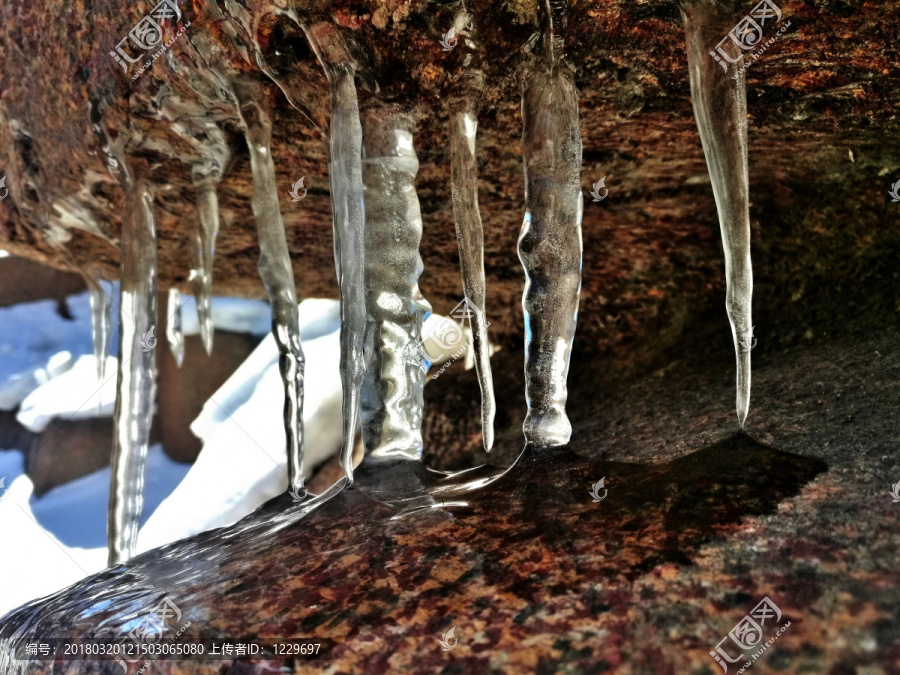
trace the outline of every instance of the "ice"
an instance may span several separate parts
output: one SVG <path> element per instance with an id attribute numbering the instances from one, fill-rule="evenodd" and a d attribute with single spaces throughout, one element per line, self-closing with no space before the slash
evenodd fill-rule
<path id="1" fill-rule="evenodd" d="M 754 345 L 751 311 L 753 278 L 750 250 L 749 196 L 746 92 L 742 51 L 731 41 L 727 41 L 737 77 L 724 70 L 708 53 L 710 46 L 727 33 L 730 18 L 714 4 L 696 1 L 683 3 L 682 8 L 686 29 L 691 92 L 694 110 L 710 176 L 719 217 L 725 256 L 726 287 L 726 309 L 732 332 L 737 362 L 736 409 L 738 420 L 743 428 L 749 409 L 751 378 L 751 351 Z"/>
<path id="2" fill-rule="evenodd" d="M 268 293 L 273 313 L 272 330 L 280 352 L 280 369 L 284 392 L 283 422 L 286 434 L 287 460 L 290 490 L 298 496 L 304 493 L 303 441 L 303 397 L 304 357 L 299 334 L 296 291 L 292 267 L 281 214 L 271 150 L 271 122 L 267 112 L 251 97 L 243 99 L 242 114 L 254 183 L 252 206 L 257 225 L 260 250 L 259 271 Z"/>
<path id="3" fill-rule="evenodd" d="M 363 438 L 368 456 L 376 460 L 395 459 L 419 459 L 423 450 L 421 428 L 425 370 L 416 356 L 420 348 L 422 320 L 432 309 L 419 292 L 418 279 L 423 269 L 419 248 L 422 232 L 422 220 L 414 182 L 419 164 L 413 145 L 413 122 L 410 116 L 393 106 L 385 105 L 368 109 L 363 116 L 365 211 L 366 215 L 365 260 L 366 303 L 369 319 L 366 336 L 367 367 L 361 403 Z"/>
<path id="4" fill-rule="evenodd" d="M 578 112 L 578 97 L 571 71 L 560 60 L 561 42 L 552 30 L 560 21 L 544 11 L 545 30 L 543 51 L 524 69 L 522 103 L 526 211 L 518 244 L 519 256 L 526 274 L 523 304 L 525 319 L 525 365 L 527 412 L 524 428 L 526 440 L 540 446 L 564 445 L 570 440 L 572 428 L 565 411 L 569 362 L 575 333 L 581 281 L 582 244 L 581 227 L 583 200 L 580 182 L 582 151 Z"/>
<path id="5" fill-rule="evenodd" d="M 352 483 L 353 469 L 353 450 L 359 419 L 360 394 L 365 368 L 363 349 L 366 325 L 365 266 L 365 213 L 362 174 L 362 130 L 354 78 L 355 69 L 336 27 L 326 22 L 312 27 L 307 33 L 331 85 L 330 174 L 335 256 L 341 299 L 341 364 L 340 371 L 343 393 L 342 444 L 341 463 L 348 478 Z"/>
<path id="6" fill-rule="evenodd" d="M 202 531 L 231 524 L 254 510 L 262 503 L 284 492 L 287 481 L 286 460 L 283 451 L 285 436 L 279 413 L 283 396 L 278 365 L 279 351 L 270 334 L 211 397 L 190 429 L 205 443 L 201 452 L 185 479 L 142 528 L 138 545 L 141 551 Z M 305 300 L 299 307 L 300 330 L 307 359 L 307 379 L 309 383 L 304 408 L 304 426 L 307 430 L 305 468 L 307 478 L 318 464 L 336 454 L 341 444 L 341 389 L 339 377 L 340 329 L 339 302 L 331 300 Z"/>
<path id="7" fill-rule="evenodd" d="M 143 504 L 144 475 L 154 403 L 156 373 L 154 355 L 155 340 L 149 338 L 157 323 L 156 289 L 157 279 L 156 235 L 153 211 L 153 192 L 151 184 L 141 178 L 127 184 L 121 243 L 120 277 L 121 281 L 119 340 L 120 345 L 115 418 L 115 444 L 113 454 L 108 523 L 109 563 L 113 565 L 130 558 L 135 548 Z"/>
<path id="8" fill-rule="evenodd" d="M 478 204 L 476 150 L 478 95 L 482 87 L 483 75 L 478 71 L 467 74 L 459 95 L 451 104 L 450 129 L 452 194 L 464 294 L 467 301 L 472 330 L 472 350 L 482 396 L 481 416 L 484 448 L 489 452 L 492 448 L 494 435 L 493 427 L 496 410 L 491 369 L 485 306 L 485 286 L 483 228 Z"/>
<path id="9" fill-rule="evenodd" d="M 111 297 L 103 286 L 102 278 L 97 270 L 91 269 L 86 277 L 88 283 L 91 311 L 91 322 L 95 362 L 97 369 L 97 380 L 104 380 L 105 370 L 109 353 L 110 330 L 111 324 Z"/>
<path id="10" fill-rule="evenodd" d="M 182 315 L 182 305 L 180 292 L 174 288 L 168 290 L 167 303 L 167 314 L 166 335 L 168 344 L 178 366 L 181 367 L 184 357 L 184 337 Z M 211 327 L 211 322 L 207 313 L 206 321 L 200 320 L 200 326 L 202 330 L 204 323 L 208 322 Z"/>

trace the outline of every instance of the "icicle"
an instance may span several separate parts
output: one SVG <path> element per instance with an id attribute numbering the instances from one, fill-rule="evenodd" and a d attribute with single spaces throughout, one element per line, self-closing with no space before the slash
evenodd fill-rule
<path id="1" fill-rule="evenodd" d="M 737 46 L 728 41 L 736 77 L 723 70 L 725 62 L 710 55 L 709 48 L 729 32 L 729 18 L 711 2 L 686 2 L 682 8 L 686 29 L 690 85 L 694 110 L 710 176 L 720 222 L 725 259 L 726 283 L 726 310 L 732 330 L 737 362 L 736 409 L 738 420 L 743 428 L 749 409 L 751 378 L 751 350 L 753 346 L 753 330 L 751 314 L 753 280 L 750 250 L 749 197 L 746 94 L 742 54 Z"/>
<path id="2" fill-rule="evenodd" d="M 285 392 L 284 423 L 287 441 L 289 488 L 296 498 L 305 495 L 303 468 L 303 425 L 302 418 L 304 358 L 300 341 L 298 306 L 293 272 L 283 224 L 270 145 L 271 137 L 271 122 L 267 113 L 256 101 L 248 100 L 241 105 L 247 143 L 250 154 L 254 188 L 252 206 L 257 225 L 260 250 L 259 270 L 270 299 L 273 315 L 273 333 L 280 352 L 280 370 Z"/>
<path id="3" fill-rule="evenodd" d="M 485 310 L 485 286 L 483 228 L 479 209 L 477 187 L 477 169 L 475 157 L 477 126 L 477 103 L 483 82 L 483 75 L 479 70 L 466 74 L 467 84 L 462 87 L 462 94 L 451 102 L 450 129 L 452 194 L 464 294 L 467 300 L 472 330 L 472 349 L 482 396 L 481 416 L 484 448 L 489 452 L 492 448 L 494 431 L 493 426 L 496 407 L 493 388 Z"/>
<path id="4" fill-rule="evenodd" d="M 129 558 L 134 552 L 143 505 L 144 476 L 155 394 L 154 332 L 157 319 L 156 295 L 157 277 L 156 235 L 153 211 L 153 194 L 151 185 L 147 181 L 141 179 L 127 183 L 121 243 L 121 257 L 120 270 L 121 286 L 119 335 L 120 345 L 115 416 L 115 446 L 112 461 L 112 476 L 108 522 L 109 565 L 117 564 Z"/>
<path id="5" fill-rule="evenodd" d="M 195 180 L 196 194 L 196 207 L 198 219 L 198 225 L 192 233 L 192 265 L 189 278 L 195 296 L 201 337 L 207 354 L 212 353 L 214 331 L 211 313 L 212 279 L 215 244 L 219 228 L 219 215 L 216 182 L 208 180 Z"/>
<path id="6" fill-rule="evenodd" d="M 341 463 L 347 477 L 352 483 L 353 471 L 352 455 L 359 418 L 360 394 L 365 368 L 363 348 L 366 326 L 365 267 L 365 215 L 362 174 L 362 132 L 354 77 L 355 67 L 335 26 L 322 22 L 306 32 L 331 84 L 330 174 L 335 254 L 341 299 L 341 346 L 340 369 L 342 384 L 343 421 Z"/>
<path id="7" fill-rule="evenodd" d="M 522 95 L 523 135 L 526 210 L 517 250 L 527 276 L 523 302 L 526 327 L 525 362 L 527 413 L 524 430 L 527 441 L 540 446 L 566 445 L 571 435 L 571 426 L 565 411 L 569 363 L 575 331 L 580 290 L 582 245 L 581 228 L 583 201 L 580 183 L 582 151 L 578 114 L 578 98 L 571 71 L 561 65 L 563 3 L 544 0 L 540 6 L 544 28 L 542 52 L 525 70 Z"/>
<path id="8" fill-rule="evenodd" d="M 88 284 L 91 313 L 92 339 L 95 358 L 97 362 L 97 376 L 99 382 L 105 378 L 106 363 L 109 352 L 109 344 L 111 320 L 111 304 L 110 299 L 103 287 L 101 275 L 96 268 L 89 268 L 88 273 Z"/>
<path id="9" fill-rule="evenodd" d="M 362 403 L 363 436 L 368 456 L 377 459 L 418 459 L 422 452 L 421 427 L 425 370 L 409 356 L 421 342 L 422 315 L 432 310 L 421 295 L 417 281 L 424 267 L 418 250 L 422 233 L 422 220 L 414 183 L 419 164 L 413 147 L 412 118 L 390 105 L 368 110 L 363 116 L 364 144 L 363 180 L 365 188 L 365 267 L 366 305 L 369 317 L 366 339 L 367 371 L 364 380 Z"/>
<path id="10" fill-rule="evenodd" d="M 178 366 L 182 366 L 184 355 L 184 339 L 182 317 L 181 297 L 179 290 L 175 288 L 171 288 L 168 292 L 167 307 L 168 318 L 166 328 L 166 335 L 168 344 Z"/>

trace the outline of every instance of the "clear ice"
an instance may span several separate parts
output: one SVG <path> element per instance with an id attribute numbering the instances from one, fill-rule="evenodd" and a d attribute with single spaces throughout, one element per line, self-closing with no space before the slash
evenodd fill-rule
<path id="1" fill-rule="evenodd" d="M 152 185 L 144 179 L 135 179 L 127 184 L 121 243 L 121 257 L 120 270 L 121 286 L 119 335 L 120 347 L 115 415 L 115 433 L 108 521 L 109 564 L 114 565 L 130 558 L 136 546 L 139 523 L 142 511 L 146 461 L 154 406 L 156 373 L 154 355 L 155 340 L 152 336 L 157 322 L 157 260 Z"/>
<path id="2" fill-rule="evenodd" d="M 304 358 L 300 339 L 298 305 L 294 277 L 280 207 L 274 167 L 271 151 L 271 121 L 267 112 L 257 100 L 257 96 L 249 96 L 241 100 L 241 115 L 250 156 L 253 179 L 252 209 L 256 220 L 260 250 L 259 270 L 272 306 L 272 329 L 280 354 L 280 370 L 285 393 L 284 422 L 287 441 L 287 457 L 289 489 L 298 497 L 305 495 L 303 468 L 303 424 L 302 417 Z"/>
<path id="3" fill-rule="evenodd" d="M 181 295 L 178 289 L 172 288 L 168 290 L 167 305 L 167 311 L 168 315 L 166 327 L 166 336 L 169 347 L 178 366 L 181 367 L 184 357 L 184 338 L 182 316 L 182 312 Z"/>
<path id="4" fill-rule="evenodd" d="M 546 0 L 540 4 L 543 26 L 543 42 L 523 71 L 522 112 L 526 211 L 518 243 L 518 253 L 526 274 L 523 302 L 525 321 L 525 374 L 528 411 L 524 425 L 525 440 L 539 446 L 565 445 L 571 437 L 572 427 L 565 411 L 569 363 L 576 326 L 581 280 L 582 241 L 581 228 L 583 201 L 580 179 L 582 148 L 579 124 L 578 97 L 572 72 L 563 64 L 561 35 L 565 9 L 564 3 Z"/>
<path id="5" fill-rule="evenodd" d="M 418 280 L 423 268 L 419 247 L 422 234 L 422 219 L 414 183 L 419 164 L 413 145 L 413 120 L 396 106 L 384 104 L 368 109 L 362 114 L 364 146 L 363 181 L 365 192 L 365 280 L 368 317 L 365 346 L 367 365 L 361 401 L 363 437 L 367 456 L 375 460 L 420 459 L 423 448 L 421 428 L 425 371 L 418 356 L 420 350 L 422 319 L 432 309 L 419 291 Z"/>
<path id="6" fill-rule="evenodd" d="M 188 156 L 179 158 L 192 166 L 192 183 L 196 191 L 195 204 L 197 215 L 197 225 L 191 230 L 191 268 L 188 280 L 195 295 L 201 338 L 208 355 L 212 352 L 214 331 L 211 314 L 211 301 L 215 244 L 219 229 L 219 214 L 217 188 L 230 161 L 231 153 L 223 131 L 217 123 L 217 116 L 201 105 L 187 101 L 176 96 L 166 87 L 162 87 L 154 101 L 160 117 L 169 121 L 173 130 L 190 144 L 193 152 Z"/>
<path id="7" fill-rule="evenodd" d="M 742 53 L 736 45 L 728 41 L 737 78 L 722 68 L 709 54 L 709 50 L 729 29 L 729 19 L 715 4 L 699 1 L 685 3 L 682 7 L 686 30 L 691 93 L 695 115 L 710 176 L 719 217 L 725 258 L 726 286 L 726 309 L 732 332 L 737 362 L 736 409 L 738 420 L 743 428 L 749 409 L 751 378 L 751 351 L 753 347 L 753 330 L 751 314 L 753 277 L 750 250 L 749 196 L 746 89 Z"/>
<path id="8" fill-rule="evenodd" d="M 450 102 L 451 187 L 464 295 L 469 302 L 472 333 L 472 350 L 482 398 L 481 413 L 483 444 L 487 452 L 491 450 L 494 440 L 494 421 L 496 410 L 490 359 L 485 303 L 486 286 L 484 266 L 484 247 L 483 228 L 478 201 L 476 152 L 477 118 L 483 85 L 483 73 L 476 69 L 467 69 L 460 78 Z M 463 14 L 457 23 L 468 23 L 468 17 Z"/>
<path id="9" fill-rule="evenodd" d="M 109 352 L 109 345 L 111 321 L 111 305 L 110 298 L 102 284 L 102 278 L 98 270 L 90 267 L 87 272 L 86 279 L 88 287 L 91 312 L 91 324 L 94 355 L 97 362 L 97 376 L 99 382 L 105 379 L 106 363 Z"/>
<path id="10" fill-rule="evenodd" d="M 349 480 L 353 477 L 353 449 L 360 416 L 360 395 L 365 369 L 363 349 L 366 327 L 365 233 L 366 219 L 362 170 L 362 129 L 354 77 L 355 67 L 336 27 L 328 23 L 319 23 L 308 30 L 307 34 L 331 85 L 330 174 L 335 256 L 341 302 L 341 349 L 340 364 L 343 416 L 341 464 Z"/>

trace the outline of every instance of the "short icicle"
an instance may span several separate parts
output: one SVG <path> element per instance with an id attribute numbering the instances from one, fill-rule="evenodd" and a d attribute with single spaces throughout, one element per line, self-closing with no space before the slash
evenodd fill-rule
<path id="1" fill-rule="evenodd" d="M 171 288 L 168 292 L 167 303 L 167 309 L 168 317 L 166 327 L 166 335 L 168 344 L 174 358 L 179 368 L 182 366 L 184 355 L 184 339 L 182 315 L 181 295 L 179 290 L 175 288 Z"/>
<path id="2" fill-rule="evenodd" d="M 99 382 L 105 378 L 106 364 L 108 358 L 111 324 L 111 303 L 110 298 L 102 285 L 103 281 L 99 271 L 95 268 L 89 268 L 86 277 L 89 293 L 93 349 L 97 367 L 97 378 Z"/>
<path id="3" fill-rule="evenodd" d="M 423 448 L 421 432 L 425 370 L 414 356 L 420 347 L 422 318 L 432 310 L 419 291 L 418 280 L 423 268 L 419 247 L 422 234 L 422 219 L 414 183 L 419 165 L 413 145 L 413 119 L 394 105 L 377 105 L 362 114 L 364 147 L 363 180 L 365 191 L 365 268 L 366 302 L 369 318 L 366 337 L 367 368 L 362 395 L 362 427 L 367 456 L 373 460 L 420 459 Z"/>
<path id="4" fill-rule="evenodd" d="M 304 360 L 299 331 L 299 314 L 295 283 L 279 202 L 274 165 L 271 152 L 271 122 L 268 113 L 253 96 L 241 101 L 241 114 L 250 155 L 254 187 L 252 206 L 257 225 L 260 253 L 259 270 L 272 306 L 272 329 L 280 354 L 280 371 L 285 393 L 284 412 L 283 418 L 286 436 L 289 489 L 296 499 L 305 497 L 303 457 L 303 384 Z"/>
<path id="5" fill-rule="evenodd" d="M 708 52 L 728 31 L 733 19 L 711 2 L 690 0 L 681 6 L 686 28 L 690 87 L 695 115 L 712 185 L 720 223 L 725 259 L 726 285 L 726 309 L 732 332 L 737 362 L 736 412 L 742 428 L 749 411 L 751 380 L 751 351 L 754 345 L 751 311 L 753 283 L 750 246 L 748 155 L 746 91 L 742 51 L 729 41 L 731 68 L 735 69 L 736 79 L 721 58 L 717 60 Z"/>
<path id="6" fill-rule="evenodd" d="M 157 260 L 152 185 L 144 179 L 137 179 L 126 185 L 125 211 L 121 241 L 119 338 L 120 344 L 115 415 L 115 445 L 112 460 L 112 479 L 108 520 L 109 564 L 113 566 L 130 558 L 135 549 L 142 510 L 145 472 L 156 385 L 156 372 L 154 354 L 157 313 Z"/>
<path id="7" fill-rule="evenodd" d="M 195 297 L 201 338 L 207 354 L 211 355 L 212 351 L 214 331 L 211 306 L 213 271 L 215 244 L 219 229 L 219 215 L 217 189 L 218 181 L 206 176 L 197 177 L 195 170 L 196 207 L 198 222 L 191 235 L 192 262 L 189 280 Z"/>
<path id="8" fill-rule="evenodd" d="M 569 364 L 576 325 L 581 283 L 582 240 L 581 227 L 583 200 L 580 182 L 582 155 L 577 93 L 572 72 L 562 61 L 562 27 L 565 17 L 565 5 L 557 1 L 541 0 L 539 6 L 543 27 L 543 42 L 523 72 L 522 113 L 526 211 L 518 243 L 518 252 L 526 274 L 523 302 L 525 321 L 525 374 L 528 411 L 524 425 L 525 440 L 539 446 L 558 446 L 568 443 L 573 429 L 565 411 Z"/>
<path id="9" fill-rule="evenodd" d="M 343 415 L 341 465 L 351 483 L 353 476 L 353 451 L 357 427 L 360 419 L 360 395 L 365 369 L 363 346 L 366 328 L 365 255 L 365 214 L 362 171 L 362 131 L 354 76 L 355 67 L 336 27 L 328 23 L 319 23 L 308 30 L 307 35 L 328 77 L 331 87 L 330 174 L 335 254 L 341 301 L 341 348 L 340 363 Z"/>
<path id="10" fill-rule="evenodd" d="M 477 114 L 479 95 L 483 85 L 483 74 L 479 71 L 466 72 L 457 95 L 450 100 L 451 187 L 463 287 L 472 329 L 474 360 L 482 397 L 481 413 L 483 441 L 486 451 L 490 451 L 493 445 L 496 407 L 491 369 L 485 305 L 486 284 L 484 266 L 484 247 L 483 230 L 478 201 L 476 155 Z"/>

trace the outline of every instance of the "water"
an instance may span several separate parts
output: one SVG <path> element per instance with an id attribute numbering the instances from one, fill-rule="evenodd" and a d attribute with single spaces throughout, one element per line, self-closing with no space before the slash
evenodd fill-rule
<path id="1" fill-rule="evenodd" d="M 153 186 L 146 180 L 139 178 L 125 185 L 126 196 L 121 239 L 119 341 L 120 347 L 115 415 L 115 441 L 113 454 L 108 522 L 109 564 L 114 565 L 130 558 L 135 548 L 143 503 L 144 475 L 156 387 L 156 372 L 154 354 L 157 313 L 157 271 L 156 236 L 153 209 Z"/>
<path id="2" fill-rule="evenodd" d="M 580 179 L 582 151 L 578 111 L 578 96 L 572 73 L 562 60 L 559 7 L 549 2 L 542 6 L 542 20 L 545 25 L 544 42 L 522 72 L 523 151 L 526 211 L 518 244 L 518 251 L 526 276 L 523 304 L 525 319 L 525 365 L 527 412 L 524 426 L 525 440 L 538 445 L 554 446 L 568 443 L 573 429 L 565 411 L 569 362 L 575 332 L 581 282 L 582 246 L 581 228 L 583 201 Z"/>
<path id="3" fill-rule="evenodd" d="M 419 165 L 413 145 L 413 120 L 396 105 L 375 105 L 362 115 L 364 146 L 363 179 L 365 190 L 365 272 L 366 304 L 369 320 L 366 339 L 367 366 L 362 397 L 362 428 L 366 452 L 377 459 L 419 459 L 423 449 L 421 429 L 425 370 L 415 357 L 419 349 L 423 316 L 432 310 L 420 291 L 417 282 L 424 267 L 419 252 L 422 230 L 422 219 L 414 183 Z"/>
<path id="4" fill-rule="evenodd" d="M 691 93 L 695 115 L 711 180 L 720 223 L 725 259 L 726 283 L 726 309 L 732 332 L 737 362 L 736 409 L 738 420 L 743 428 L 749 409 L 751 378 L 751 351 L 754 345 L 751 313 L 753 280 L 750 250 L 749 195 L 746 90 L 742 51 L 729 40 L 727 49 L 732 49 L 733 66 L 738 74 L 735 79 L 708 55 L 710 46 L 727 34 L 731 18 L 711 3 L 688 2 L 681 6 L 686 28 Z"/>
<path id="5" fill-rule="evenodd" d="M 341 301 L 341 344 L 340 371 L 342 382 L 342 437 L 341 464 L 351 482 L 353 474 L 353 450 L 359 419 L 360 394 L 365 370 L 363 347 L 366 327 L 365 250 L 366 227 L 362 170 L 362 129 L 354 77 L 355 69 L 337 28 L 327 23 L 319 23 L 308 30 L 307 35 L 328 77 L 331 87 L 330 176 L 335 256 Z"/>

